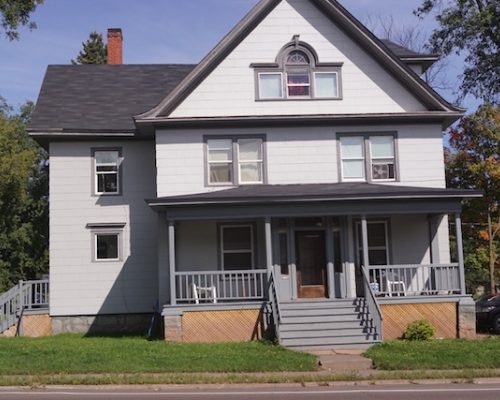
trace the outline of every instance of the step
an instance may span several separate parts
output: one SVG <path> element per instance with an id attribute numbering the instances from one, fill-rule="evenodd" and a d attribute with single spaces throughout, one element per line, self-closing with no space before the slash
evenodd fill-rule
<path id="1" fill-rule="evenodd" d="M 303 324 L 329 322 L 337 322 L 354 321 L 358 320 L 367 323 L 370 321 L 369 314 L 349 314 L 335 315 L 305 316 L 292 316 L 282 318 L 281 323 L 301 323 Z"/>
<path id="2" fill-rule="evenodd" d="M 376 340 L 372 335 L 366 334 L 360 334 L 358 335 L 339 336 L 304 338 L 292 338 L 288 339 L 286 338 L 280 339 L 280 344 L 286 347 L 300 346 L 304 347 L 311 346 L 323 346 L 328 345 L 332 346 L 336 345 L 351 344 L 370 343 Z"/>
<path id="3" fill-rule="evenodd" d="M 365 350 L 381 342 L 379 340 L 375 340 L 371 342 L 354 343 L 346 344 L 338 344 L 332 345 L 328 344 L 324 345 L 294 346 L 289 346 L 290 351 L 291 350 L 305 352 L 320 350 L 339 350 L 343 349 L 356 350 Z"/>
<path id="4" fill-rule="evenodd" d="M 368 328 L 359 327 L 355 329 L 322 330 L 296 331 L 280 331 L 280 339 L 290 339 L 294 338 L 296 339 L 303 338 L 336 337 L 352 336 L 363 335 L 372 335 Z"/>
<path id="5" fill-rule="evenodd" d="M 331 315 L 357 315 L 361 313 L 367 314 L 369 310 L 351 307 L 341 307 L 337 308 L 322 308 L 300 309 L 281 309 L 281 317 L 296 316 L 304 316 Z"/>
<path id="6" fill-rule="evenodd" d="M 319 322 L 306 324 L 302 323 L 292 323 L 282 322 L 279 328 L 280 332 L 293 331 L 325 330 L 348 329 L 359 329 L 369 325 L 361 320 L 354 319 L 350 321 L 330 322 Z"/>
<path id="7" fill-rule="evenodd" d="M 302 309 L 323 308 L 354 307 L 358 307 L 365 304 L 364 300 L 354 300 L 351 299 L 347 300 L 302 300 L 288 301 L 280 302 L 280 309 Z"/>

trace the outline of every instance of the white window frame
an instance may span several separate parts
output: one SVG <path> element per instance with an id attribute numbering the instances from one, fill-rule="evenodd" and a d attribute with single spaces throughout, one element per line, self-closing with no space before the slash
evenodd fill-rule
<path id="1" fill-rule="evenodd" d="M 253 224 L 221 224 L 220 227 L 220 267 L 222 271 L 225 271 L 224 265 L 224 254 L 232 254 L 251 253 L 251 265 L 250 269 L 255 269 L 254 228 Z M 224 250 L 224 228 L 250 228 L 250 249 Z M 234 270 L 228 269 L 226 270 L 230 272 Z"/>
<path id="2" fill-rule="evenodd" d="M 102 262 L 116 262 L 122 260 L 122 232 L 115 230 L 106 230 L 92 230 L 93 240 L 93 245 L 94 249 L 93 253 L 93 261 L 101 263 Z M 98 236 L 117 236 L 117 258 L 98 258 Z"/>
<path id="3" fill-rule="evenodd" d="M 314 85 L 314 98 L 319 99 L 338 99 L 340 96 L 339 78 L 339 74 L 337 70 L 333 71 L 322 70 L 320 71 L 313 71 Z M 327 74 L 332 75 L 333 73 L 336 77 L 335 79 L 336 87 L 335 85 L 336 95 L 332 97 L 328 97 L 318 96 L 316 94 L 316 75 Z"/>
<path id="4" fill-rule="evenodd" d="M 366 173 L 366 159 L 365 138 L 362 136 L 355 136 L 357 135 L 347 136 L 348 135 L 339 137 L 340 164 L 341 176 L 341 182 L 366 182 L 367 178 Z M 344 158 L 342 150 L 342 138 L 361 138 L 362 153 L 362 157 L 350 157 Z M 344 160 L 349 161 L 363 161 L 363 178 L 344 178 Z"/>
<path id="5" fill-rule="evenodd" d="M 338 156 L 338 167 L 340 172 L 339 177 L 339 182 L 395 182 L 399 180 L 398 162 L 397 143 L 397 133 L 393 132 L 372 132 L 368 133 L 358 132 L 339 132 L 337 135 L 337 140 L 338 144 L 337 148 Z M 392 140 L 393 150 L 392 165 L 393 163 L 394 178 L 384 179 L 374 179 L 373 174 L 372 165 L 377 163 L 377 160 L 390 160 L 390 157 L 385 157 L 373 158 L 371 140 L 373 137 L 390 137 Z M 361 138 L 362 140 L 363 157 L 344 158 L 342 152 L 342 138 Z M 363 178 L 348 178 L 344 177 L 344 168 L 343 161 L 346 160 L 364 161 Z"/>
<path id="6" fill-rule="evenodd" d="M 257 184 L 263 184 L 267 182 L 266 171 L 266 139 L 265 135 L 237 135 L 209 136 L 204 136 L 205 148 L 205 182 L 207 187 L 227 187 L 248 185 Z M 231 162 L 225 161 L 210 161 L 210 153 L 209 142 L 212 140 L 226 140 L 231 141 Z M 239 140 L 252 139 L 261 141 L 261 154 L 262 156 L 260 160 L 240 160 Z M 210 171 L 210 165 L 215 163 L 230 164 L 231 181 L 227 182 L 211 182 Z M 261 181 L 243 182 L 241 179 L 241 164 L 249 164 L 252 163 L 259 163 L 261 167 Z"/>
<path id="7" fill-rule="evenodd" d="M 286 97 L 289 99 L 309 99 L 314 98 L 313 93 L 313 85 L 311 81 L 311 66 L 287 66 L 286 69 Z M 289 84 L 288 79 L 290 74 L 298 74 L 307 75 L 309 79 L 309 84 Z M 290 95 L 289 90 L 292 87 L 309 87 L 309 95 Z"/>
<path id="8" fill-rule="evenodd" d="M 208 138 L 207 141 L 207 176 L 208 181 L 207 181 L 210 186 L 230 186 L 234 184 L 235 177 L 234 176 L 234 166 L 235 160 L 234 147 L 234 143 L 233 138 L 229 137 L 225 138 Z M 230 149 L 231 160 L 224 160 L 210 161 L 210 149 L 209 142 L 212 140 L 226 140 L 230 142 L 230 146 L 229 151 Z M 230 181 L 224 182 L 211 182 L 211 171 L 210 166 L 213 164 L 220 164 L 229 165 Z"/>
<path id="9" fill-rule="evenodd" d="M 238 185 L 264 184 L 264 140 L 261 138 L 248 138 L 240 137 L 236 139 L 237 149 L 238 176 Z M 261 140 L 261 159 L 257 160 L 258 159 L 252 160 L 242 160 L 240 156 L 240 143 L 239 145 L 240 140 L 247 140 L 245 139 L 256 140 Z M 252 162 L 260 165 L 261 181 L 242 181 L 241 174 L 241 168 L 242 164 L 252 164 Z"/>
<path id="10" fill-rule="evenodd" d="M 278 99 L 282 99 L 284 98 L 283 77 L 283 72 L 279 71 L 273 72 L 268 71 L 266 72 L 258 72 L 258 87 L 259 99 L 269 100 Z M 280 79 L 280 90 L 281 96 L 275 97 L 266 97 L 262 96 L 261 86 L 261 76 L 263 75 L 279 75 Z"/>
<path id="11" fill-rule="evenodd" d="M 115 148 L 93 148 L 92 151 L 93 167 L 94 190 L 94 194 L 98 196 L 115 196 L 121 194 L 121 149 Z M 116 175 L 116 191 L 107 191 L 101 192 L 98 190 L 99 182 L 98 175 Z M 96 156 L 98 152 L 113 152 L 117 154 L 117 163 L 110 163 L 98 164 Z M 97 170 L 99 166 L 116 166 L 116 171 L 108 171 L 100 172 Z"/>
<path id="12" fill-rule="evenodd" d="M 390 135 L 377 135 L 375 136 L 373 135 L 369 137 L 368 145 L 369 147 L 370 161 L 369 170 L 372 181 L 381 182 L 391 182 L 396 180 L 396 160 L 395 145 L 395 141 L 394 136 Z M 393 155 L 392 157 L 374 157 L 372 153 L 372 137 L 389 137 L 392 139 Z M 373 178 L 373 165 L 380 164 L 382 165 L 387 164 L 391 164 L 391 162 L 382 162 L 388 160 L 392 160 L 394 178 L 379 179 Z"/>

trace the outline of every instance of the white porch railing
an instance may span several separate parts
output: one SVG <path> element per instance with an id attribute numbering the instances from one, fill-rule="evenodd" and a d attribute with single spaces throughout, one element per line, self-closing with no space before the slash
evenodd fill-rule
<path id="1" fill-rule="evenodd" d="M 254 270 L 216 271 L 204 271 L 175 272 L 175 286 L 176 294 L 175 298 L 177 303 L 216 303 L 232 301 L 251 301 L 264 300 L 267 295 L 267 270 L 263 269 L 258 269 Z"/>
<path id="2" fill-rule="evenodd" d="M 398 265 L 376 266 L 371 265 L 367 268 L 370 285 L 375 295 L 391 297 L 398 296 L 444 295 L 460 294 L 461 290 L 459 264 L 436 264 L 430 265 L 418 264 Z"/>
<path id="3" fill-rule="evenodd" d="M 4 331 L 17 323 L 24 310 L 45 309 L 49 307 L 49 280 L 32 280 L 28 281 L 21 281 L 15 286 L 6 292 L 0 295 L 0 333 Z"/>

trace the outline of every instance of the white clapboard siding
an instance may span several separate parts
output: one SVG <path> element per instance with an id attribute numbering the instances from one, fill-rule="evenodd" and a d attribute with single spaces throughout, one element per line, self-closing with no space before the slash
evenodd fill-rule
<path id="1" fill-rule="evenodd" d="M 257 115 L 324 114 L 401 112 L 422 111 L 426 108 L 369 55 L 310 2 L 305 0 L 287 0 L 281 2 L 205 79 L 177 108 L 170 116 L 175 117 L 230 116 Z M 320 62 L 343 62 L 342 74 L 343 100 L 297 101 L 275 101 L 255 102 L 254 70 L 250 67 L 250 63 L 265 63 L 274 62 L 281 48 L 296 34 L 300 34 L 300 40 L 309 44 L 316 50 Z"/>
<path id="2" fill-rule="evenodd" d="M 157 216 L 143 201 L 156 195 L 154 142 L 132 142 L 86 142 L 50 143 L 50 257 L 51 315 L 91 315 L 99 313 L 128 313 L 151 312 L 157 297 Z M 92 197 L 92 171 L 91 148 L 121 146 L 123 158 L 123 196 Z M 119 262 L 92 262 L 91 231 L 85 226 L 89 223 L 126 223 L 123 232 L 123 260 Z"/>

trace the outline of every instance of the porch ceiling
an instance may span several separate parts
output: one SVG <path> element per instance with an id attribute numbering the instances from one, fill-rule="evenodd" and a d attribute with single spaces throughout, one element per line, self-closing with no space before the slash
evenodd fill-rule
<path id="1" fill-rule="evenodd" d="M 146 200 L 149 206 L 160 212 L 166 212 L 172 217 L 183 219 L 232 217 L 235 213 L 239 217 L 335 215 L 399 213 L 443 213 L 460 211 L 462 200 L 482 196 L 480 191 L 439 188 L 433 188 L 375 184 L 357 182 L 355 183 L 318 184 L 272 185 L 247 185 L 209 192 L 159 198 Z"/>

